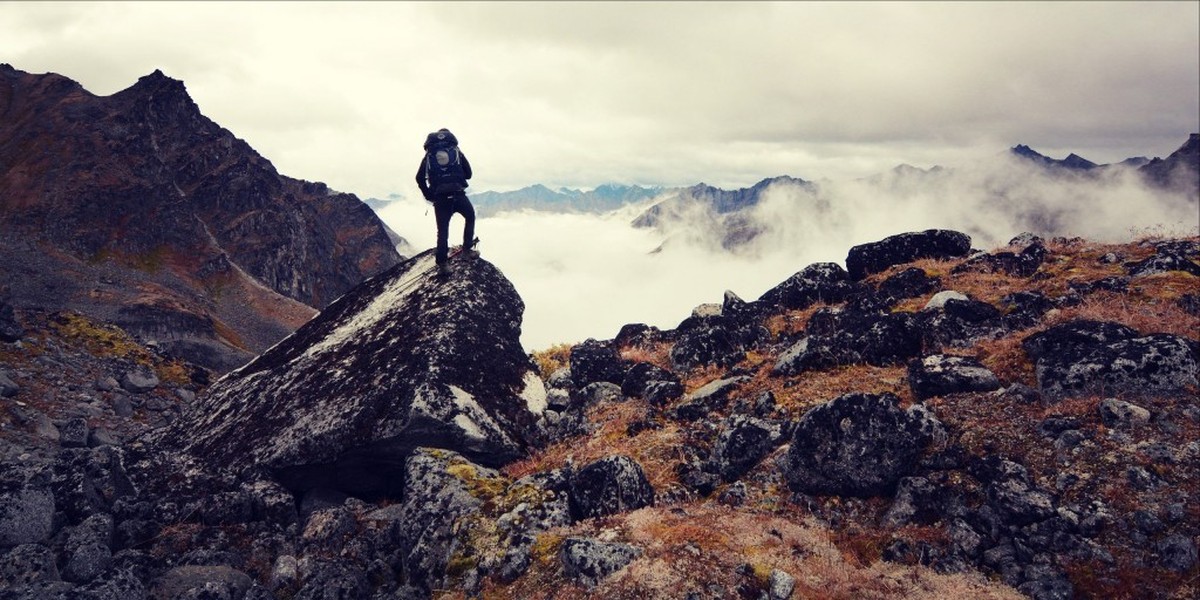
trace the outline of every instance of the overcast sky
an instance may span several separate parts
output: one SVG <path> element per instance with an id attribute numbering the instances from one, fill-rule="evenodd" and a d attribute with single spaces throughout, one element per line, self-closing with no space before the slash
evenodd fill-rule
<path id="1" fill-rule="evenodd" d="M 1024 142 L 1057 159 L 1073 151 L 1102 164 L 1137 155 L 1166 156 L 1200 128 L 1200 3 L 711 3 L 232 3 L 84 3 L 0 2 L 0 60 L 27 72 L 59 72 L 99 95 L 113 94 L 157 68 L 182 81 L 205 114 L 251 144 L 287 176 L 320 181 L 364 197 L 413 192 L 412 180 L 425 132 L 445 126 L 457 133 L 476 170 L 473 190 L 509 190 L 535 183 L 587 188 L 608 182 L 676 186 L 703 182 L 734 189 L 781 173 L 812 180 L 860 177 L 906 163 L 922 167 L 952 165 Z"/>

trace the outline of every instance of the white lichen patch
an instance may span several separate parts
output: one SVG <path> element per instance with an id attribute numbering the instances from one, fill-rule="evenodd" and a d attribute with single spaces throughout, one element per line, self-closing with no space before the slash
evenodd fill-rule
<path id="1" fill-rule="evenodd" d="M 372 300 L 370 304 L 333 330 L 323 339 L 309 347 L 300 359 L 312 359 L 329 349 L 341 346 L 361 335 L 365 331 L 377 331 L 376 324 L 404 307 L 406 298 L 417 288 L 416 282 L 432 268 L 434 261 L 432 256 L 421 257 L 404 276 L 393 281 Z"/>
<path id="2" fill-rule="evenodd" d="M 535 415 L 541 415 L 546 409 L 548 405 L 547 398 L 547 391 L 544 382 L 534 371 L 530 371 L 525 374 L 524 381 L 524 387 L 520 393 L 520 397 L 525 400 L 528 410 Z"/>
<path id="3" fill-rule="evenodd" d="M 454 417 L 453 421 L 464 433 L 469 440 L 480 441 L 485 441 L 486 438 L 483 432 L 479 427 L 468 415 L 460 413 Z"/>

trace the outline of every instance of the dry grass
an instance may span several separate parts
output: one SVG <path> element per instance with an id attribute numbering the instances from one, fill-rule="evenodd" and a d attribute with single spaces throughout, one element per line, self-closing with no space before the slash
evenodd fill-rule
<path id="1" fill-rule="evenodd" d="M 540 375 L 544 379 L 548 379 L 553 373 L 562 368 L 568 367 L 570 363 L 570 352 L 573 345 L 564 343 L 555 345 L 543 350 L 532 352 L 530 355 L 537 367 Z"/>
<path id="2" fill-rule="evenodd" d="M 672 369 L 670 358 L 671 344 L 664 342 L 659 342 L 654 344 L 644 345 L 633 345 L 619 349 L 619 356 L 624 360 L 637 363 L 648 363 L 667 370 Z"/>

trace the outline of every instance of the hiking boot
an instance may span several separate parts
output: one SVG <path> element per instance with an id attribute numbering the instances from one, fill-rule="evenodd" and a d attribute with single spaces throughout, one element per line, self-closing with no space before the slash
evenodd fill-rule
<path id="1" fill-rule="evenodd" d="M 450 268 L 448 262 L 441 262 L 437 264 L 437 275 L 442 276 L 448 276 L 450 273 Z"/>

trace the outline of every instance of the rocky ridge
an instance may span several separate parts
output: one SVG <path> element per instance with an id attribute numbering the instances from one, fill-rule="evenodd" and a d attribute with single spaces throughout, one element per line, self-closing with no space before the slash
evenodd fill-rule
<path id="1" fill-rule="evenodd" d="M 371 210 L 354 196 L 333 191 L 324 184 L 287 178 L 242 140 L 204 116 L 181 82 L 156 71 L 127 89 L 105 97 L 93 95 L 72 80 L 56 74 L 29 74 L 6 64 L 0 68 L 0 273 L 7 283 L 6 299 L 16 306 L 78 312 L 116 324 L 146 340 L 152 340 L 193 361 L 225 372 L 260 353 L 365 278 L 395 265 L 399 258 L 384 226 Z"/>
<path id="2" fill-rule="evenodd" d="M 671 331 L 631 323 L 611 338 L 533 355 L 518 350 L 521 301 L 501 273 L 481 258 L 456 260 L 446 281 L 431 278 L 424 254 L 364 283 L 258 360 L 212 384 L 199 378 L 146 391 L 82 391 L 72 379 L 95 371 L 120 375 L 129 390 L 144 390 L 151 371 L 125 377 L 122 359 L 157 373 L 169 365 L 149 352 L 134 359 L 107 357 L 102 335 L 89 328 L 74 338 L 47 334 L 34 312 L 2 310 L 5 469 L 0 480 L 0 598 L 345 598 L 549 597 L 802 598 L 802 597 L 1184 598 L 1196 591 L 1200 286 L 1191 270 L 1200 256 L 1200 238 L 1101 245 L 1080 240 L 1015 238 L 1011 248 L 966 252 L 940 242 L 960 233 L 932 230 L 898 235 L 850 251 L 873 259 L 858 277 L 832 262 L 806 267 L 753 302 L 727 292 L 719 310 L 700 310 Z M 60 419 L 58 439 L 37 433 L 36 417 L 19 420 L 14 409 L 68 415 L 88 395 L 96 413 L 81 420 L 85 430 L 106 418 L 118 423 L 117 396 L 173 393 L 180 407 L 166 412 L 169 427 L 133 438 L 154 423 L 139 423 L 136 411 L 128 435 L 80 435 L 80 422 Z M 315 470 L 289 479 L 286 470 L 310 455 L 316 465 L 376 464 L 375 474 L 393 483 L 365 490 Z M 414 426 L 408 414 L 440 419 L 441 435 Z M 413 408 L 416 388 L 437 399 L 424 414 Z M 497 424 L 495 442 L 479 445 L 485 416 Z"/>

